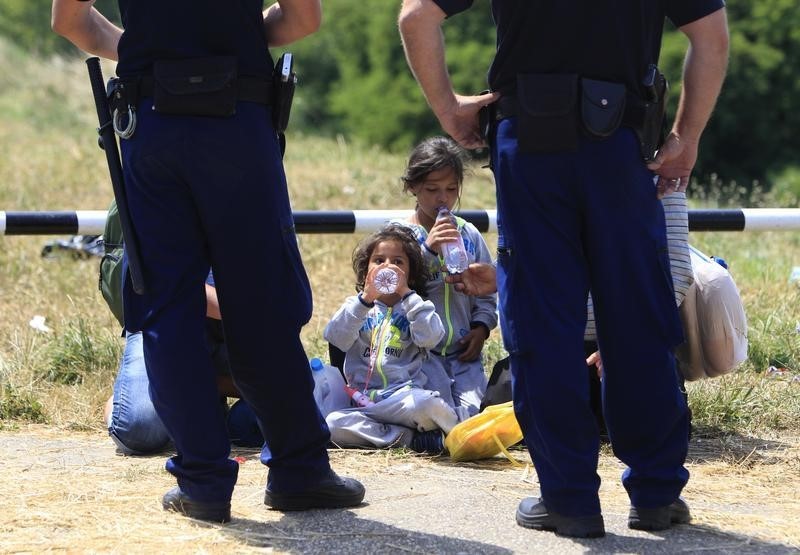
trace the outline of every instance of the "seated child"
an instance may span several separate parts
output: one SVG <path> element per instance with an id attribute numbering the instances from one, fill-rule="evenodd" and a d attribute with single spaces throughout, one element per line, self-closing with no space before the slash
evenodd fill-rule
<path id="1" fill-rule="evenodd" d="M 341 447 L 410 447 L 414 450 L 437 453 L 443 450 L 442 432 L 447 433 L 459 420 L 453 408 L 444 401 L 437 392 L 426 389 L 427 379 L 421 368 L 429 350 L 440 342 L 445 332 L 432 302 L 423 299 L 428 277 L 419 246 L 409 228 L 390 224 L 361 242 L 352 255 L 358 295 L 349 297 L 331 319 L 324 332 L 325 339 L 345 353 L 344 372 L 349 387 L 361 394 L 353 397 L 362 399 L 361 406 L 331 412 L 326 419 L 330 429 L 332 442 Z M 375 281 L 379 271 L 384 277 L 388 268 L 390 279 Z"/>
<path id="2" fill-rule="evenodd" d="M 454 406 L 462 419 L 478 413 L 487 385 L 487 380 L 481 356 L 484 343 L 497 323 L 497 295 L 469 296 L 455 290 L 443 277 L 442 244 L 462 237 L 469 263 L 491 262 L 492 257 L 486 242 L 474 225 L 460 218 L 437 218 L 440 207 L 452 211 L 460 201 L 464 173 L 462 149 L 451 139 L 444 137 L 432 137 L 419 144 L 411 152 L 403 180 L 403 190 L 416 198 L 415 212 L 404 224 L 411 227 L 420 245 L 431 277 L 426 289 L 445 327 L 445 336 L 431 351 L 431 356 L 424 366 L 424 371 L 429 378 L 429 388 L 440 391 L 443 398 Z"/>
<path id="3" fill-rule="evenodd" d="M 105 405 L 104 418 L 110 436 L 116 445 L 118 453 L 126 455 L 150 455 L 171 447 L 171 439 L 155 409 L 149 395 L 149 381 L 144 356 L 141 332 L 126 334 L 125 349 L 113 387 L 113 392 Z M 225 414 L 231 442 L 237 446 L 259 447 L 264 443 L 255 415 L 249 405 L 242 399 L 238 399 L 231 408 L 227 410 L 227 397 L 240 397 L 232 382 L 213 277 L 210 273 L 206 285 L 206 292 L 208 316 L 205 323 L 207 343 L 218 375 L 218 386 L 220 393 L 220 412 Z"/>

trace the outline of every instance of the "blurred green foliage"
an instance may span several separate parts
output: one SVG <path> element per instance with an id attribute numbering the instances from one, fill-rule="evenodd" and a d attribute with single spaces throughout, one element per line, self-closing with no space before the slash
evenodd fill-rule
<path id="1" fill-rule="evenodd" d="M 66 40 L 52 32 L 50 27 L 51 5 L 51 0 L 0 0 L 0 36 L 5 37 L 15 44 L 34 53 L 42 55 L 75 52 L 75 48 Z M 119 13 L 116 0 L 96 0 L 95 7 L 112 20 L 119 22 Z"/>
<path id="2" fill-rule="evenodd" d="M 396 23 L 399 3 L 382 0 L 326 0 L 322 30 L 289 48 L 295 53 L 300 82 L 291 125 L 326 135 L 338 134 L 402 152 L 426 136 L 441 132 L 405 63 Z M 768 190 L 798 165 L 795 146 L 800 129 L 800 111 L 796 106 L 800 90 L 800 13 L 794 0 L 743 0 L 727 5 L 731 34 L 731 54 L 728 76 L 715 113 L 705 133 L 695 174 L 704 185 L 715 179 L 734 183 L 748 190 L 755 186 Z M 458 92 L 478 92 L 486 87 L 486 73 L 492 58 L 495 40 L 489 2 L 476 2 L 472 9 L 447 20 L 443 26 L 447 44 L 447 61 Z M 0 0 L 0 34 L 23 48 L 39 54 L 75 52 L 69 44 L 49 30 L 50 0 Z M 681 69 L 687 46 L 685 35 L 667 25 L 660 64 L 670 80 L 673 93 L 669 113 L 674 114 L 680 87 Z M 119 16 L 114 0 L 97 0 L 96 7 L 116 21 Z"/>

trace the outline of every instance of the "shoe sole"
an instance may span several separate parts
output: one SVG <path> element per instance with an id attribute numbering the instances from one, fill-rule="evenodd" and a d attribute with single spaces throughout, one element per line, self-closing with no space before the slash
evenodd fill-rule
<path id="1" fill-rule="evenodd" d="M 560 536 L 583 538 L 599 538 L 605 536 L 604 523 L 602 516 L 598 515 L 583 517 L 566 518 L 549 514 L 532 516 L 524 513 L 518 509 L 516 515 L 516 520 L 517 524 L 523 527 L 531 529 L 553 532 Z"/>
<path id="2" fill-rule="evenodd" d="M 677 524 L 689 524 L 691 521 L 691 517 L 688 507 L 682 504 L 676 507 L 671 506 L 666 510 L 662 508 L 652 509 L 631 507 L 628 522 L 628 528 L 643 531 L 661 531 L 666 530 Z"/>
<path id="3" fill-rule="evenodd" d="M 364 498 L 365 491 L 362 485 L 361 490 L 338 493 L 334 491 L 324 492 L 317 491 L 306 493 L 295 493 L 287 494 L 266 491 L 264 503 L 272 509 L 282 511 L 302 511 L 312 509 L 332 509 L 353 507 L 361 504 Z"/>
<path id="4" fill-rule="evenodd" d="M 201 507 L 194 503 L 179 499 L 174 500 L 166 500 L 162 501 L 162 506 L 164 510 L 176 512 L 188 517 L 199 520 L 222 523 L 226 523 L 231 520 L 230 505 L 224 505 L 208 507 Z"/>

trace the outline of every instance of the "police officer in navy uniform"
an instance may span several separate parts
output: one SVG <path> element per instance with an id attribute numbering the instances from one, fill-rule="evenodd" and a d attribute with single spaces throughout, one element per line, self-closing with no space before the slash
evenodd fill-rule
<path id="1" fill-rule="evenodd" d="M 285 44 L 316 31 L 321 19 L 320 0 L 280 0 L 262 12 L 262 1 L 119 0 L 123 32 L 92 7 L 93 1 L 53 0 L 52 28 L 86 51 L 117 61 L 122 97 L 137 119 L 132 135 L 120 141 L 127 196 L 132 222 L 140 244 L 145 294 L 134 294 L 129 277 L 125 284 L 125 319 L 128 332 L 142 331 L 152 400 L 178 452 L 165 466 L 179 484 L 164 496 L 163 507 L 195 518 L 223 522 L 230 519 L 230 501 L 239 465 L 229 458 L 230 446 L 218 400 L 214 367 L 202 333 L 206 310 L 204 286 L 209 267 L 213 266 L 233 377 L 239 391 L 256 413 L 265 441 L 260 460 L 269 467 L 265 503 L 278 511 L 355 506 L 362 502 L 365 488 L 356 480 L 338 477 L 330 468 L 327 450 L 330 434 L 313 398 L 313 380 L 298 332 L 311 315 L 311 292 L 297 246 L 278 138 L 271 122 L 271 74 L 274 66 L 267 47 Z"/>
<path id="2" fill-rule="evenodd" d="M 689 477 L 684 465 L 688 447 L 688 408 L 679 388 L 672 350 L 683 338 L 672 291 L 666 245 L 664 215 L 657 195 L 669 189 L 684 190 L 696 159 L 698 142 L 721 88 L 727 62 L 728 35 L 723 0 L 687 0 L 595 2 L 520 0 L 491 0 L 497 32 L 497 51 L 488 76 L 491 93 L 480 96 L 455 95 L 446 68 L 441 25 L 445 18 L 469 8 L 473 0 L 404 0 L 399 22 L 407 59 L 443 129 L 468 149 L 483 146 L 478 111 L 492 103 L 488 140 L 497 187 L 499 241 L 497 279 L 505 346 L 511 354 L 514 407 L 540 481 L 541 497 L 522 500 L 515 516 L 519 525 L 576 537 L 598 537 L 605 534 L 598 492 L 598 430 L 590 407 L 583 348 L 587 293 L 591 289 L 604 368 L 603 391 L 604 412 L 615 455 L 628 466 L 621 479 L 632 503 L 627 524 L 633 529 L 658 530 L 691 520 L 688 507 L 679 496 Z M 654 160 L 638 134 L 651 119 L 635 116 L 654 113 L 652 92 L 665 16 L 689 38 L 680 102 L 674 125 Z"/>

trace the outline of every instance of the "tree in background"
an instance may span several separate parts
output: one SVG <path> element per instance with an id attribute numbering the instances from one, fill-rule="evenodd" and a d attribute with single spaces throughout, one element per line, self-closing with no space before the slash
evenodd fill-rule
<path id="1" fill-rule="evenodd" d="M 755 181 L 769 188 L 788 167 L 799 164 L 796 146 L 800 125 L 800 111 L 796 108 L 800 88 L 800 11 L 795 0 L 751 0 L 727 4 L 731 35 L 731 50 L 728 75 L 713 116 L 702 139 L 703 143 L 695 173 L 706 184 L 714 172 L 725 182 L 735 180 L 740 185 L 750 189 Z M 665 34 L 661 63 L 672 83 L 672 98 L 670 114 L 674 114 L 679 91 L 682 60 L 686 45 L 685 36 L 674 30 Z"/>
<path id="2" fill-rule="evenodd" d="M 75 52 L 75 48 L 64 38 L 51 31 L 50 24 L 51 8 L 52 0 L 0 0 L 0 36 L 5 37 L 15 44 L 25 49 L 39 54 L 68 53 Z M 114 20 L 119 21 L 119 11 L 115 0 L 97 0 L 95 6 L 103 13 Z"/>
<path id="3" fill-rule="evenodd" d="M 292 129 L 325 134 L 341 133 L 364 142 L 404 151 L 426 136 L 441 133 L 405 63 L 396 24 L 398 4 L 381 0 L 324 0 L 324 22 L 320 32 L 292 46 L 300 79 L 292 120 Z M 713 173 L 724 183 L 734 181 L 748 189 L 757 181 L 764 187 L 788 187 L 787 204 L 800 197 L 800 169 L 795 146 L 800 135 L 800 110 L 796 99 L 800 97 L 800 11 L 795 0 L 742 0 L 728 4 L 731 33 L 731 55 L 728 76 L 715 112 L 706 130 L 695 174 L 701 183 L 710 183 Z M 488 0 L 445 22 L 444 30 L 448 46 L 448 63 L 457 91 L 478 92 L 486 87 L 486 72 L 494 52 L 494 32 Z M 39 54 L 75 52 L 72 46 L 50 31 L 50 0 L 0 0 L 0 34 L 24 49 Z M 660 65 L 671 81 L 670 119 L 674 114 L 680 88 L 681 68 L 686 45 L 685 36 L 671 27 L 665 33 Z M 97 0 L 98 9 L 114 17 L 118 16 L 115 0 Z"/>
<path id="4" fill-rule="evenodd" d="M 297 116 L 301 120 L 310 119 L 315 128 L 328 127 L 332 122 L 336 129 L 371 144 L 402 150 L 407 149 L 424 137 L 441 132 L 406 64 L 396 25 L 397 6 L 387 7 L 386 0 L 341 0 L 326 2 L 323 26 L 320 32 L 295 47 L 304 87 L 297 89 L 301 100 Z M 473 9 L 447 22 L 445 31 L 448 43 L 448 60 L 456 86 L 461 90 L 477 92 L 486 88 L 486 72 L 494 51 L 494 36 L 488 2 L 482 2 Z M 319 67 L 320 58 L 335 63 L 334 73 Z M 322 83 L 316 78 L 323 75 Z"/>

